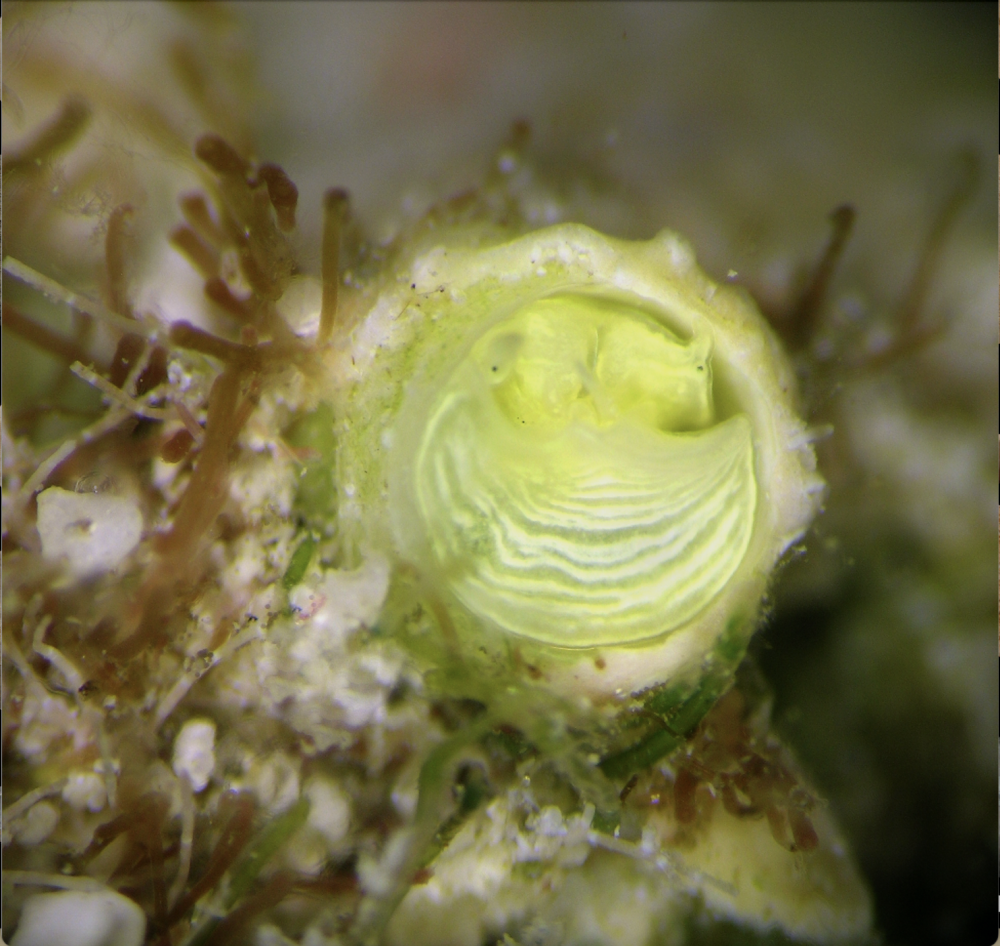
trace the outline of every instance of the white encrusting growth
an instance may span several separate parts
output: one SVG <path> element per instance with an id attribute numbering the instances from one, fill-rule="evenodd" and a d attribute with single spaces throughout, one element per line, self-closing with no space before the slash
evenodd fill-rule
<path id="1" fill-rule="evenodd" d="M 174 744 L 173 769 L 176 774 L 187 779 L 196 793 L 206 788 L 215 766 L 215 756 L 214 747 L 216 731 L 215 723 L 205 719 L 195 719 L 187 721 L 179 732 Z"/>
<path id="2" fill-rule="evenodd" d="M 142 910 L 134 901 L 109 889 L 91 891 L 71 890 L 36 895 L 26 901 L 11 946 L 141 946 L 145 935 L 146 919 Z"/>
<path id="3" fill-rule="evenodd" d="M 135 501 L 128 497 L 106 494 L 74 492 L 57 487 L 50 487 L 39 494 L 37 523 L 44 557 L 51 560 L 65 559 L 76 577 L 85 578 L 115 569 L 139 543 L 143 529 L 143 517 Z"/>

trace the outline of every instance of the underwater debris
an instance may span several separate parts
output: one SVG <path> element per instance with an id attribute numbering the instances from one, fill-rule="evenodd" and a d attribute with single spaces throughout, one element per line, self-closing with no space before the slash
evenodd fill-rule
<path id="1" fill-rule="evenodd" d="M 199 125 L 95 82 L 81 84 L 88 105 L 70 122 L 58 102 L 27 130 L 20 151 L 40 160 L 14 167 L 5 230 L 5 324 L 59 368 L 44 398 L 4 416 L 5 742 L 14 819 L 4 855 L 49 877 L 68 875 L 132 899 L 158 945 L 240 943 L 254 930 L 415 943 L 436 929 L 462 929 L 470 942 L 509 937 L 641 942 L 667 929 L 686 939 L 694 922 L 730 922 L 740 935 L 866 936 L 872 905 L 827 806 L 774 733 L 766 691 L 734 673 L 759 614 L 786 613 L 779 597 L 755 598 L 738 628 L 724 622 L 706 664 L 693 660 L 683 687 L 662 662 L 626 673 L 607 639 L 579 664 L 590 697 L 554 672 L 552 659 L 531 635 L 512 633 L 484 653 L 455 593 L 485 547 L 443 524 L 433 554 L 401 558 L 377 507 L 399 484 L 366 467 L 351 438 L 371 436 L 373 458 L 398 450 L 408 425 L 390 423 L 412 365 L 387 359 L 402 339 L 479 302 L 449 267 L 463 253 L 471 266 L 529 234 L 555 233 L 568 245 L 566 219 L 587 219 L 587 186 L 549 179 L 519 122 L 479 183 L 407 219 L 387 241 L 367 237 L 339 188 L 302 202 L 288 172 L 260 158 L 205 90 L 231 48 L 209 29 L 210 55 L 196 41 L 164 44 Z M 507 333 L 480 332 L 473 359 L 505 376 L 504 409 L 538 428 L 562 390 L 535 380 L 560 375 L 601 427 L 608 408 L 682 436 L 706 430 L 696 407 L 698 360 L 682 365 L 696 335 L 635 317 L 646 333 L 623 348 L 642 377 L 615 370 L 615 344 L 597 345 L 594 364 L 573 354 L 574 330 L 530 312 Z M 867 427 L 851 414 L 829 346 L 859 358 L 858 372 L 894 387 L 907 357 L 925 355 L 937 307 L 907 304 L 889 361 L 866 363 L 880 326 L 845 322 L 834 264 L 847 230 L 844 216 L 792 311 L 795 358 L 815 421 L 784 442 L 801 459 L 827 432 L 834 403 L 836 436 Z M 169 156 L 145 197 L 94 159 L 90 128 L 101 127 L 110 101 Z M 518 452 L 492 449 L 486 426 L 472 426 L 479 448 L 463 454 L 420 435 L 426 501 L 436 472 L 481 459 L 479 480 L 514 493 L 499 472 Z M 66 494 L 103 512 L 58 520 L 77 531 L 69 558 L 54 550 L 45 507 Z M 733 363 L 716 356 L 713 394 L 723 421 L 739 413 Z M 469 610 L 552 637 L 567 627 L 481 602 Z M 861 449 L 840 438 L 821 447 L 836 490 Z M 381 371 L 386 410 L 355 414 L 345 402 Z M 503 268 L 511 283 L 544 279 L 566 262 L 557 256 Z M 452 401 L 486 389 L 444 372 L 438 429 Z M 34 880 L 22 875 L 4 922 L 17 915 Z M 664 244 L 673 266 L 694 266 L 680 243 Z M 621 327 L 619 314 L 591 325 L 604 341 Z M 563 360 L 544 350 L 549 335 L 567 344 Z M 524 525 L 514 496 L 503 529 Z M 741 293 L 705 280 L 703 296 Z M 149 302 L 152 278 L 173 288 Z M 323 220 L 303 250 L 309 215 Z M 104 194 L 89 193 L 93 181 L 113 181 Z M 407 414 L 418 436 L 423 409 Z M 730 517 L 749 506 L 721 503 Z"/>

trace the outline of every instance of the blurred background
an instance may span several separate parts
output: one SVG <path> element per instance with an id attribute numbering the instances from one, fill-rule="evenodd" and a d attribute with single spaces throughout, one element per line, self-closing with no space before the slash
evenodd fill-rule
<path id="1" fill-rule="evenodd" d="M 886 944 L 993 943 L 994 748 L 998 734 L 998 679 L 993 654 L 993 431 L 997 424 L 997 229 L 989 169 L 999 130 L 990 4 L 280 3 L 153 6 L 149 4 L 16 4 L 4 23 L 4 136 L 24 134 L 38 119 L 18 70 L 43 39 L 61 60 L 79 56 L 84 69 L 154 83 L 170 32 L 196 20 L 222 38 L 208 53 L 243 83 L 240 100 L 214 99 L 215 112 L 249 124 L 258 159 L 279 162 L 301 191 L 296 251 L 306 270 L 318 273 L 321 194 L 332 185 L 349 190 L 354 214 L 376 240 L 386 239 L 436 201 L 481 182 L 517 119 L 531 123 L 526 159 L 542 208 L 620 236 L 647 238 L 667 226 L 688 237 L 711 276 L 739 280 L 771 308 L 786 306 L 828 237 L 828 213 L 849 201 L 859 214 L 825 314 L 828 335 L 862 325 L 869 340 L 891 336 L 926 237 L 955 186 L 957 157 L 970 151 L 982 165 L 977 187 L 950 232 L 927 294 L 924 316 L 948 326 L 934 342 L 876 371 L 841 371 L 822 399 L 807 405 L 812 423 L 832 432 L 820 445 L 822 469 L 830 484 L 826 512 L 775 590 L 772 619 L 756 640 L 755 655 L 775 689 L 777 723 L 845 829 L 874 892 L 878 923 Z M 129 145 L 128 167 L 148 159 L 156 175 L 181 174 L 180 152 L 147 135 Z M 177 297 L 155 289 L 181 280 L 151 251 L 149 304 L 177 319 Z M 36 370 L 13 360 L 5 333 L 4 400 L 24 401 Z M 5 230 L 5 248 L 40 268 L 46 248 Z M 175 182 L 163 196 L 147 185 L 147 205 L 173 224 Z M 180 150 L 204 127 L 178 119 Z M 54 260 L 46 271 L 70 281 L 84 273 Z M 124 149 L 104 143 L 115 160 Z"/>

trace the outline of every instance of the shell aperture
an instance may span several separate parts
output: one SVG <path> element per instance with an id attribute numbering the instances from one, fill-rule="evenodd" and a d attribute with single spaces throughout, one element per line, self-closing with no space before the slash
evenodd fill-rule
<path id="1" fill-rule="evenodd" d="M 417 502 L 434 558 L 455 595 L 471 612 L 513 634 L 560 647 L 589 647 L 645 640 L 668 632 L 694 617 L 714 598 L 739 567 L 750 541 L 757 499 L 751 425 L 741 413 L 720 420 L 713 401 L 710 336 L 696 335 L 686 341 L 643 311 L 597 295 L 563 293 L 532 301 L 480 337 L 443 386 L 428 417 L 414 466 Z"/>

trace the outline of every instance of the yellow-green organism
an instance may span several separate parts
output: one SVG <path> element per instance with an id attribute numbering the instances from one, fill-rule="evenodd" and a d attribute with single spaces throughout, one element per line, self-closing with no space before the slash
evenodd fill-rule
<path id="1" fill-rule="evenodd" d="M 413 255 L 403 282 L 387 289 L 336 357 L 354 368 L 343 391 L 340 461 L 342 527 L 359 549 L 384 540 L 446 614 L 459 652 L 493 654 L 492 672 L 503 673 L 500 654 L 515 649 L 556 691 L 608 701 L 670 682 L 691 690 L 723 662 L 731 672 L 755 625 L 769 577 L 779 558 L 807 527 L 823 493 L 806 427 L 795 412 L 794 380 L 776 339 L 744 293 L 711 283 L 696 267 L 690 248 L 668 231 L 645 243 L 614 240 L 579 225 L 562 225 L 486 246 L 432 245 Z"/>

